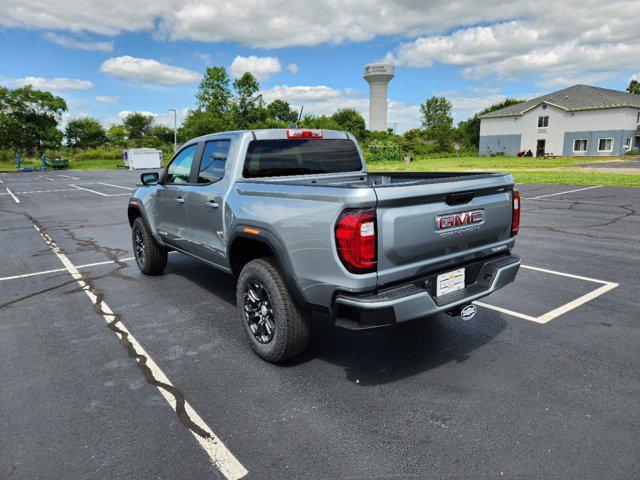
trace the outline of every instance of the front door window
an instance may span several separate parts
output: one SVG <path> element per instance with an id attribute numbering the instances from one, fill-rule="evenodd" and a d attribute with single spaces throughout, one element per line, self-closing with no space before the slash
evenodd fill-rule
<path id="1" fill-rule="evenodd" d="M 197 144 L 194 144 L 180 151 L 174 158 L 168 167 L 164 180 L 164 184 L 186 184 L 190 183 L 190 176 L 191 168 L 197 148 Z"/>

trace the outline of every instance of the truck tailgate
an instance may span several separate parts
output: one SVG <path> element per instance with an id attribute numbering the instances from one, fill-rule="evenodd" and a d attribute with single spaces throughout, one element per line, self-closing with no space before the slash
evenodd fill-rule
<path id="1" fill-rule="evenodd" d="M 455 266 L 477 258 L 507 251 L 513 244 L 511 234 L 513 180 L 510 175 L 482 175 L 457 178 L 453 173 L 451 180 L 429 184 L 381 185 L 373 187 L 377 196 L 378 254 L 378 285 L 384 285 Z"/>

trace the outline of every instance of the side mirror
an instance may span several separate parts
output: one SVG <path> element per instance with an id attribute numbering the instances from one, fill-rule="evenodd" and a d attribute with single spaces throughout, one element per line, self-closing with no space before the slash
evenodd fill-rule
<path id="1" fill-rule="evenodd" d="M 148 186 L 153 185 L 157 185 L 159 181 L 159 174 L 156 172 L 147 172 L 141 174 L 141 183 Z"/>

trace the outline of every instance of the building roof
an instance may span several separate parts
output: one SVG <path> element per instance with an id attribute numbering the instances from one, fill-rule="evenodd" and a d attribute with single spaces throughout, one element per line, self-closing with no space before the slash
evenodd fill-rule
<path id="1" fill-rule="evenodd" d="M 574 111 L 625 107 L 640 108 L 640 95 L 631 93 L 579 84 L 526 101 L 491 112 L 480 116 L 480 118 L 489 118 L 513 116 L 519 116 L 543 103 L 557 107 L 567 111 Z"/>

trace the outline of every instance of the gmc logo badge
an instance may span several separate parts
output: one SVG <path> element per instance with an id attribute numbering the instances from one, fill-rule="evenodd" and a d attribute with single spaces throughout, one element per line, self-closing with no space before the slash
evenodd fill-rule
<path id="1" fill-rule="evenodd" d="M 479 225 L 485 221 L 485 210 L 481 209 L 471 211 L 444 215 L 435 218 L 436 226 L 436 231 L 445 231 L 453 229 L 457 229 L 463 227 L 471 227 Z"/>

